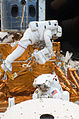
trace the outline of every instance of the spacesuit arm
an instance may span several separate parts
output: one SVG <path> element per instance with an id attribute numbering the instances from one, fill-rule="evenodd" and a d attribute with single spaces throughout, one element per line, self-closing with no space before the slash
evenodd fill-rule
<path id="1" fill-rule="evenodd" d="M 52 35 L 51 30 L 45 30 L 44 34 L 44 38 L 46 46 L 46 48 L 50 51 L 48 52 L 52 53 L 53 46 L 52 45 L 51 38 L 52 40 Z"/>

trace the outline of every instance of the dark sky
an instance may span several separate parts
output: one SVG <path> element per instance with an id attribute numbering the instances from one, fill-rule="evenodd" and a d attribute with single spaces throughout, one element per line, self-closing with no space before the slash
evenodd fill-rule
<path id="1" fill-rule="evenodd" d="M 46 12 L 47 10 L 47 19 L 57 19 L 62 20 L 72 18 L 79 15 L 79 4 L 78 0 L 51 0 L 47 0 L 47 4 L 46 4 L 47 6 L 46 10 L 47 8 Z M 54 2 L 56 4 L 52 4 L 54 5 L 53 6 L 49 5 Z M 61 1 L 61 4 L 58 3 Z M 59 7 L 56 6 L 60 5 L 59 6 Z M 55 2 L 56 1 L 56 3 Z"/>
<path id="2" fill-rule="evenodd" d="M 77 50 L 79 55 L 79 0 L 47 0 L 47 5 L 46 9 L 47 13 L 46 17 L 48 21 L 50 18 L 51 20 L 56 19 L 58 20 L 60 26 L 62 27 L 63 31 L 63 35 L 61 39 L 60 38 L 62 48 L 67 51 L 68 50 L 76 52 Z"/>

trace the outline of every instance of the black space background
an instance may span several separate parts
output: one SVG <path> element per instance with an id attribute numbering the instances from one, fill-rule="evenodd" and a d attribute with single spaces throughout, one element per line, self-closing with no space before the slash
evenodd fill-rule
<path id="1" fill-rule="evenodd" d="M 48 20 L 52 19 L 50 20 L 57 19 L 59 23 L 59 25 L 62 27 L 63 33 L 62 39 L 61 37 L 58 41 L 61 41 L 61 48 L 65 53 L 68 49 L 68 51 L 73 52 L 75 58 L 79 58 L 79 1 L 77 0 L 47 0 L 46 5 L 46 19 Z"/>

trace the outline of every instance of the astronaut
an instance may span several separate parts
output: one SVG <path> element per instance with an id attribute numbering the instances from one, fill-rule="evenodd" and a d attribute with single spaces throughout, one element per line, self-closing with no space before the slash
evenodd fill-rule
<path id="1" fill-rule="evenodd" d="M 52 54 L 54 54 L 52 48 L 53 50 L 53 48 L 52 44 L 51 39 L 57 39 L 57 38 L 62 36 L 62 28 L 58 25 L 58 21 L 56 20 L 52 20 L 48 21 L 34 21 L 29 23 L 29 27 L 26 30 L 23 36 L 19 42 L 17 48 L 9 55 L 7 57 L 5 61 L 4 60 L 2 65 L 1 63 L 0 70 L 0 77 L 1 79 L 4 73 L 4 71 L 7 72 L 12 71 L 12 67 L 11 63 L 16 59 L 22 55 L 27 47 L 30 45 L 32 45 L 37 42 L 39 41 L 43 41 L 44 40 L 46 45 L 44 49 L 41 50 L 41 52 L 39 51 L 33 53 L 33 54 L 37 59 L 40 64 L 43 64 L 44 63 L 52 57 Z M 40 61 L 38 60 L 39 58 L 40 60 Z M 40 59 L 39 57 L 40 55 Z"/>
<path id="2" fill-rule="evenodd" d="M 39 76 L 34 80 L 33 85 L 36 89 L 37 86 L 37 88 L 34 92 L 33 96 L 32 97 L 33 99 L 42 98 L 52 98 L 65 100 L 69 101 L 69 92 L 65 91 L 63 91 L 58 79 L 58 78 L 55 73 L 53 74 L 43 74 Z"/>

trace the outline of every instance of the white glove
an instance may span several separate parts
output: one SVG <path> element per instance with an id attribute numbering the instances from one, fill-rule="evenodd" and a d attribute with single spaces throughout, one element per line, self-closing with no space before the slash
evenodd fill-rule
<path id="1" fill-rule="evenodd" d="M 43 64 L 50 59 L 51 59 L 52 55 L 51 54 L 48 50 L 49 49 L 45 48 L 39 51 L 35 50 L 33 54 L 31 55 L 34 56 L 39 64 Z"/>

